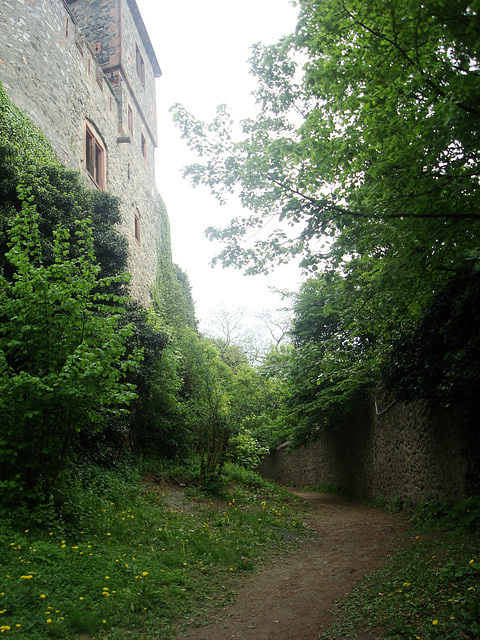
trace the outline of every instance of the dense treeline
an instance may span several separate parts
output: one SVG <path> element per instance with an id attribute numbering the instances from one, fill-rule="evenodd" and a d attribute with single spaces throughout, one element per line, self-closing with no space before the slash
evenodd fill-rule
<path id="1" fill-rule="evenodd" d="M 199 332 L 188 277 L 172 260 L 166 211 L 159 211 L 162 228 L 159 268 L 147 310 L 128 297 L 127 242 L 116 232 L 120 204 L 107 193 L 86 189 L 78 173 L 61 166 L 41 132 L 11 103 L 0 84 L 0 502 L 2 561 L 1 632 L 25 638 L 175 634 L 174 623 L 210 599 L 220 579 L 223 598 L 229 575 L 252 569 L 268 544 L 289 545 L 302 520 L 276 501 L 280 492 L 251 471 L 269 447 L 288 441 L 295 446 L 309 441 L 324 429 L 341 428 L 342 419 L 380 394 L 409 401 L 420 397 L 463 416 L 471 435 L 467 462 L 472 494 L 480 489 L 480 441 L 476 422 L 480 403 L 479 134 L 480 0 L 300 0 L 296 33 L 271 46 L 254 45 L 251 65 L 257 80 L 258 116 L 243 122 L 243 136 L 233 139 L 229 112 L 221 106 L 213 123 L 200 123 L 179 106 L 174 117 L 202 162 L 186 169 L 194 183 L 207 185 L 220 200 L 239 193 L 247 212 L 224 229 L 207 230 L 226 244 L 217 261 L 256 273 L 299 256 L 308 277 L 293 298 L 293 314 L 288 340 L 282 327 L 267 353 L 252 335 L 236 343 L 223 317 L 224 334 L 209 339 Z M 353 596 L 354 623 L 378 623 L 389 637 L 478 637 L 478 498 L 471 496 L 452 508 L 439 499 L 417 507 L 418 521 L 441 530 L 441 539 L 418 535 L 411 550 L 366 585 L 364 597 Z M 187 513 L 168 509 L 157 481 L 175 473 L 220 497 L 226 461 L 234 491 Z M 386 605 L 393 611 L 390 625 L 385 617 Z"/>
<path id="2" fill-rule="evenodd" d="M 460 408 L 469 421 L 477 413 L 480 382 L 478 369 L 480 312 L 478 295 L 479 243 L 479 124 L 478 93 L 480 33 L 478 3 L 405 0 L 393 4 L 384 0 L 300 0 L 296 33 L 271 46 L 255 45 L 250 63 L 256 77 L 258 114 L 241 123 L 243 135 L 233 138 L 231 118 L 223 105 L 212 123 L 201 123 L 177 104 L 173 114 L 189 146 L 199 154 L 200 162 L 185 169 L 193 184 L 206 185 L 221 202 L 238 193 L 247 212 L 222 229 L 207 229 L 207 235 L 225 242 L 217 261 L 256 273 L 298 256 L 309 277 L 296 297 L 292 334 L 294 347 L 287 362 L 285 391 L 290 438 L 299 445 L 323 428 L 338 425 L 343 416 L 380 389 L 402 398 L 427 398 L 440 405 Z"/>
<path id="3" fill-rule="evenodd" d="M 222 359 L 219 347 L 198 333 L 188 277 L 172 262 L 167 214 L 160 211 L 163 230 L 157 278 L 152 288 L 152 307 L 144 309 L 128 297 L 127 242 L 114 228 L 119 219 L 119 203 L 109 194 L 86 188 L 78 173 L 59 165 L 46 139 L 10 101 L 1 88 L 0 103 L 0 502 L 9 508 L 25 503 L 41 512 L 47 502 L 59 509 L 68 499 L 70 481 L 81 465 L 121 465 L 129 452 L 162 458 L 201 457 L 200 481 L 205 485 L 215 481 L 229 453 L 254 465 L 263 446 L 242 424 L 260 411 L 270 390 L 244 358 L 237 368 Z"/>
<path id="4" fill-rule="evenodd" d="M 128 298 L 127 246 L 114 228 L 119 216 L 118 202 L 107 194 L 86 189 L 77 174 L 59 165 L 45 139 L 2 93 L 0 104 L 0 257 L 2 272 L 0 332 L 1 489 L 3 502 L 62 500 L 68 478 L 77 461 L 117 465 L 128 451 L 167 458 L 197 456 L 201 485 L 215 484 L 228 457 L 252 466 L 267 448 L 287 439 L 294 445 L 305 443 L 323 429 L 338 426 L 344 416 L 380 393 L 403 399 L 426 398 L 437 406 L 454 407 L 472 425 L 478 409 L 480 338 L 478 175 L 478 87 L 480 34 L 476 3 L 404 0 L 393 7 L 387 1 L 301 0 L 297 31 L 273 46 L 255 45 L 251 62 L 257 81 L 258 116 L 243 122 L 243 137 L 234 140 L 227 108 L 220 107 L 213 124 L 200 123 L 178 105 L 174 116 L 188 142 L 203 160 L 186 171 L 195 184 L 206 184 L 221 201 L 237 192 L 249 213 L 222 229 L 208 229 L 208 234 L 226 243 L 218 261 L 258 273 L 298 255 L 308 276 L 294 299 L 290 341 L 280 342 L 261 358 L 226 335 L 211 339 L 199 334 L 188 278 L 172 260 L 166 212 L 160 212 L 164 240 L 159 248 L 159 269 L 148 311 Z M 276 216 L 279 228 L 267 235 Z M 263 233 L 250 233 L 270 222 Z"/>

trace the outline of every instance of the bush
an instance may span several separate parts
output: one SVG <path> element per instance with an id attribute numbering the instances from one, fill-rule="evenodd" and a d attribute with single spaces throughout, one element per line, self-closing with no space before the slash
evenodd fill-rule
<path id="1" fill-rule="evenodd" d="M 12 280 L 0 276 L 0 437 L 0 498 L 7 503 L 48 501 L 65 475 L 67 464 L 83 431 L 100 429 L 107 415 L 121 413 L 136 394 L 133 385 L 124 381 L 125 372 L 136 367 L 141 358 L 139 350 L 126 356 L 126 341 L 132 330 L 131 325 L 121 326 L 121 300 L 112 294 L 98 293 L 110 284 L 111 279 L 98 279 L 99 268 L 94 261 L 92 231 L 87 221 L 78 222 L 76 234 L 77 258 L 69 258 L 71 247 L 68 230 L 60 226 L 54 231 L 53 262 L 45 265 L 39 228 L 39 217 L 32 197 L 26 189 L 18 188 L 22 209 L 9 232 L 9 251 L 5 254 L 13 269 Z"/>
<path id="2" fill-rule="evenodd" d="M 228 457 L 235 463 L 248 469 L 254 469 L 258 467 L 263 457 L 269 453 L 269 449 L 261 444 L 252 434 L 248 429 L 241 429 L 239 433 L 230 438 L 229 443 Z"/>

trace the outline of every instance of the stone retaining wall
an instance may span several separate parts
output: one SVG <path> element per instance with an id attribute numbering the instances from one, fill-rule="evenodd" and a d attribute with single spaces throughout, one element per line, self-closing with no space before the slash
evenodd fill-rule
<path id="1" fill-rule="evenodd" d="M 465 495 L 468 478 L 468 436 L 461 422 L 453 413 L 432 411 L 425 402 L 419 401 L 411 403 L 397 403 L 381 415 L 377 415 L 374 406 L 332 430 L 323 433 L 317 441 L 294 452 L 288 452 L 286 447 L 281 447 L 265 458 L 259 469 L 262 476 L 284 484 L 309 485 L 331 485 L 356 494 L 376 498 L 382 497 L 390 500 L 399 496 L 414 503 L 419 503 L 433 496 L 458 500 Z"/>

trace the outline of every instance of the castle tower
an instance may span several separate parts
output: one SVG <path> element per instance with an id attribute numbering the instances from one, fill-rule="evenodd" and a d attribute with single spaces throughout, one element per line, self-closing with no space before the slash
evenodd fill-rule
<path id="1" fill-rule="evenodd" d="M 90 188 L 106 190 L 120 199 L 122 219 L 119 230 L 129 241 L 131 284 L 131 295 L 147 306 L 149 300 L 149 288 L 157 273 L 157 259 L 161 228 L 161 216 L 166 215 L 164 205 L 155 187 L 154 150 L 157 145 L 155 81 L 162 74 L 135 0 L 39 0 L 26 3 L 22 0 L 10 0 L 0 5 L 0 80 L 14 103 L 28 114 L 50 141 L 60 161 L 70 168 L 79 169 Z"/>

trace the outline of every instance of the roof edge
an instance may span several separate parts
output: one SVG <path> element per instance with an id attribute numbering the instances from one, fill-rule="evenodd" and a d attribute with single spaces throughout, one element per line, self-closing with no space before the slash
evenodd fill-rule
<path id="1" fill-rule="evenodd" d="M 127 0 L 127 4 L 129 5 L 131 11 L 138 30 L 154 71 L 155 77 L 160 77 L 163 75 L 160 67 L 152 44 L 139 9 L 136 0 Z"/>

